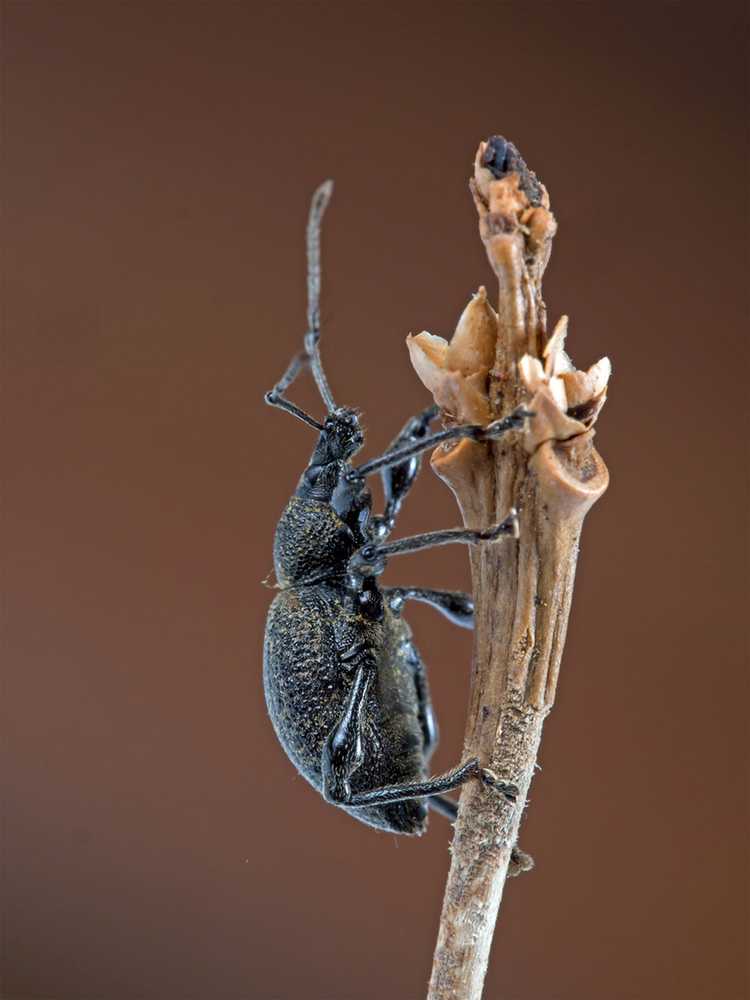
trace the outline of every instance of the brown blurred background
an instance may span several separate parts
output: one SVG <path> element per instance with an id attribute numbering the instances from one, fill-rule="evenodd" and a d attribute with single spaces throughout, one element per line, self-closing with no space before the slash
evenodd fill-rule
<path id="1" fill-rule="evenodd" d="M 598 438 L 613 484 L 587 521 L 557 706 L 548 723 L 522 839 L 538 868 L 507 888 L 486 991 L 497 1000 L 734 1000 L 743 994 L 746 698 L 743 657 L 747 610 L 743 592 L 745 329 L 744 191 L 745 33 L 743 4 L 458 3 L 454 4 L 111 2 L 5 2 L 4 13 L 6 224 L 4 355 L 3 667 L 5 676 L 4 997 L 64 1000 L 287 1000 L 420 999 L 426 987 L 448 860 L 449 826 L 438 816 L 421 842 L 380 835 L 325 804 L 295 773 L 277 745 L 263 707 L 261 649 L 274 525 L 312 446 L 311 432 L 261 401 L 300 343 L 304 327 L 303 229 L 309 194 L 324 176 L 337 179 L 324 236 L 324 354 L 335 393 L 364 410 L 371 456 L 428 397 L 407 363 L 404 335 L 425 328 L 445 335 L 477 284 L 491 282 L 466 184 L 477 141 L 496 130 L 513 139 L 549 188 L 560 229 L 544 290 L 551 318 L 571 314 L 570 350 L 581 364 L 609 353 L 616 371 Z M 418 606 L 409 613 L 430 669 L 443 735 L 436 768 L 459 760 L 471 638 Z M 389 581 L 467 587 L 467 556 L 453 548 L 393 562 Z M 403 534 L 459 522 L 451 496 L 426 468 L 398 527 Z M 319 407 L 306 383 L 295 398 Z"/>

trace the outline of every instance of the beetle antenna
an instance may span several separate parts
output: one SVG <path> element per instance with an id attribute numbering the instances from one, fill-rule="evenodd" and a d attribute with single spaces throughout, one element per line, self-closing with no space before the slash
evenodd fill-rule
<path id="1" fill-rule="evenodd" d="M 293 358 L 284 374 L 272 389 L 264 395 L 266 403 L 284 410 L 319 431 L 323 431 L 323 425 L 295 404 L 285 398 L 285 392 L 294 381 L 299 373 L 307 364 L 309 359 L 306 353 L 300 353 Z"/>
<path id="2" fill-rule="evenodd" d="M 308 300 L 308 332 L 305 338 L 305 348 L 310 360 L 312 372 L 324 403 L 329 413 L 335 410 L 335 403 L 322 368 L 319 350 L 320 325 L 321 256 L 320 251 L 322 218 L 332 195 L 333 181 L 329 179 L 322 183 L 313 194 L 307 228 Z"/>

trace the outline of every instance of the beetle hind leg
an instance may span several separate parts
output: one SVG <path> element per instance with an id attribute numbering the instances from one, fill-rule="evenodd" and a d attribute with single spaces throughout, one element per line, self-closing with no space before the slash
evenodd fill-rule
<path id="1" fill-rule="evenodd" d="M 514 786 L 506 785 L 494 778 L 488 782 L 489 772 L 482 768 L 477 758 L 472 758 L 444 774 L 420 780 L 386 785 L 352 792 L 351 777 L 364 761 L 364 752 L 362 734 L 362 719 L 365 702 L 376 671 L 375 660 L 370 656 L 365 656 L 358 667 L 345 705 L 338 723 L 331 732 L 324 746 L 321 763 L 322 789 L 324 796 L 329 802 L 348 808 L 378 807 L 438 795 L 457 788 L 475 776 L 490 785 L 511 803 L 515 802 L 517 790 Z"/>
<path id="2" fill-rule="evenodd" d="M 351 777 L 365 759 L 362 741 L 362 714 L 367 695 L 375 673 L 375 663 L 369 658 L 358 668 L 340 720 L 327 739 L 321 763 L 323 794 L 332 803 L 349 807 L 379 806 L 439 794 L 457 788 L 472 777 L 483 777 L 483 771 L 477 758 L 473 758 L 442 775 L 419 781 L 388 785 L 356 792 L 351 790 Z"/>
<path id="3" fill-rule="evenodd" d="M 417 648 L 412 642 L 408 641 L 403 649 L 403 653 L 406 663 L 412 668 L 418 707 L 418 715 L 423 741 L 422 753 L 426 764 L 437 747 L 439 740 L 439 730 L 435 713 L 433 707 L 430 693 L 426 667 Z"/>
<path id="4" fill-rule="evenodd" d="M 346 800 L 337 803 L 351 808 L 377 806 L 407 801 L 420 798 L 425 798 L 457 788 L 473 777 L 481 776 L 481 768 L 477 757 L 471 759 L 440 776 L 431 777 L 423 781 L 389 785 L 349 794 Z"/>
<path id="5" fill-rule="evenodd" d="M 458 814 L 458 806 L 456 802 L 444 796 L 439 795 L 429 798 L 429 807 L 434 811 L 448 819 L 452 823 L 456 822 Z"/>

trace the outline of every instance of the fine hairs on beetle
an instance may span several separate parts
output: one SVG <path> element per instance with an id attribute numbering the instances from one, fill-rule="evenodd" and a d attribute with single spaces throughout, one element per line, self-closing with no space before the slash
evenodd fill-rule
<path id="1" fill-rule="evenodd" d="M 360 465 L 351 464 L 365 441 L 356 410 L 335 403 L 320 359 L 320 227 L 334 184 L 327 180 L 313 194 L 307 229 L 308 309 L 304 346 L 264 400 L 314 428 L 318 436 L 312 455 L 279 521 L 274 540 L 274 568 L 280 590 L 269 608 L 265 633 L 263 678 L 267 708 L 279 742 L 298 771 L 328 800 L 374 828 L 417 836 L 426 830 L 428 806 L 454 821 L 458 805 L 445 794 L 473 778 L 481 780 L 491 794 L 500 794 L 513 803 L 518 792 L 472 758 L 439 776 L 429 776 L 428 763 L 438 738 L 425 667 L 402 612 L 407 600 L 427 603 L 459 627 L 472 629 L 474 608 L 471 597 L 464 593 L 408 587 L 381 587 L 378 581 L 389 557 L 449 543 L 492 544 L 506 536 L 518 538 L 518 519 L 515 509 L 490 530 L 446 529 L 388 542 L 401 507 L 418 474 L 422 452 L 465 438 L 485 442 L 521 426 L 530 413 L 522 408 L 487 426 L 465 424 L 434 432 L 429 429 L 439 410 L 434 405 L 408 420 L 384 454 Z M 310 369 L 327 412 L 322 423 L 285 397 L 288 389 L 304 369 Z M 382 478 L 386 503 L 382 514 L 374 515 L 367 478 L 378 471 Z M 529 857 L 516 848 L 513 859 L 514 874 L 531 866 Z"/>

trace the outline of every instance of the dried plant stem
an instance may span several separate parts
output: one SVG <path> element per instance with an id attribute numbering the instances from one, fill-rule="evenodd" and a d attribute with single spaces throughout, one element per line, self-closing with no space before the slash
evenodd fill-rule
<path id="1" fill-rule="evenodd" d="M 432 457 L 433 470 L 453 489 L 467 527 L 488 528 L 504 517 L 512 505 L 520 512 L 519 542 L 476 547 L 471 554 L 475 615 L 475 641 L 464 754 L 477 757 L 503 781 L 518 785 L 518 802 L 511 804 L 476 781 L 463 786 L 428 998 L 432 1000 L 480 1000 L 499 905 L 538 753 L 543 722 L 553 704 L 572 596 L 580 533 L 585 513 L 608 485 L 607 468 L 593 447 L 591 427 L 604 400 L 600 367 L 577 373 L 562 350 L 563 328 L 557 338 L 547 338 L 541 280 L 556 229 L 547 194 L 510 144 L 504 145 L 504 169 L 497 165 L 500 138 L 479 145 L 473 190 L 480 217 L 480 233 L 500 286 L 498 314 L 486 305 L 483 288 L 472 304 L 471 352 L 466 350 L 468 309 L 447 352 L 425 333 L 409 341 L 413 362 L 449 420 L 470 418 L 486 405 L 489 419 L 506 415 L 521 402 L 536 413 L 525 432 L 483 445 L 468 441 Z M 495 337 L 494 352 L 478 375 L 471 369 L 486 346 L 489 328 Z M 475 388 L 485 386 L 478 404 Z"/>
<path id="2" fill-rule="evenodd" d="M 483 459 L 472 491 L 474 503 L 462 505 L 467 525 L 493 524 L 497 510 L 516 504 L 521 515 L 520 538 L 516 547 L 486 546 L 472 555 L 472 573 L 476 603 L 476 633 L 469 709 L 465 741 L 465 756 L 478 755 L 500 777 L 519 786 L 519 797 L 514 807 L 474 783 L 465 786 L 460 805 L 429 993 L 430 1000 L 480 998 L 501 897 L 537 757 L 544 719 L 552 703 L 573 589 L 580 523 L 554 521 L 546 510 L 523 449 L 493 446 Z"/>

